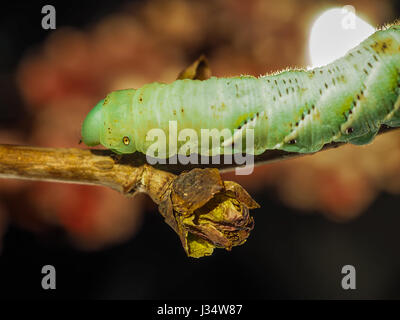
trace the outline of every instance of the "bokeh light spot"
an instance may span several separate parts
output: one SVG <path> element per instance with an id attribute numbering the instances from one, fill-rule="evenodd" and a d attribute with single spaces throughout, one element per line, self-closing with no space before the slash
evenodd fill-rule
<path id="1" fill-rule="evenodd" d="M 351 6 L 344 6 L 346 7 L 328 9 L 318 16 L 312 25 L 309 41 L 309 53 L 311 68 L 318 67 L 328 64 L 346 54 L 346 52 L 356 46 L 370 35 L 375 32 L 375 28 L 369 23 L 357 16 L 355 9 Z"/>

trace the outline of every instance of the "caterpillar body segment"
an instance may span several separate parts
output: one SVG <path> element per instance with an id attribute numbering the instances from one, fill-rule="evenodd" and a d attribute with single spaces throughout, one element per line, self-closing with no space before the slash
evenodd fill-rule
<path id="1" fill-rule="evenodd" d="M 154 142 L 148 135 L 153 129 L 165 132 L 169 151 L 164 156 L 171 155 L 170 151 L 179 151 L 185 140 L 169 139 L 176 132 L 170 129 L 170 121 L 176 121 L 178 133 L 184 129 L 193 129 L 200 140 L 202 129 L 217 129 L 215 135 L 228 130 L 230 137 L 221 140 L 213 154 L 233 153 L 242 151 L 235 148 L 239 138 L 245 146 L 247 129 L 254 129 L 254 154 L 260 154 L 269 148 L 302 153 L 316 152 L 329 142 L 349 142 L 355 144 L 365 144 L 371 142 L 382 124 L 394 127 L 400 126 L 400 26 L 395 25 L 387 29 L 378 31 L 349 52 L 345 56 L 326 66 L 309 70 L 291 70 L 276 74 L 257 77 L 246 76 L 227 78 L 211 78 L 207 80 L 177 80 L 171 84 L 153 83 L 138 89 L 129 89 L 112 92 L 90 112 L 82 127 L 83 141 L 88 145 L 101 144 L 118 153 L 146 152 Z M 197 153 L 205 154 L 210 150 L 204 150 L 195 144 Z"/>

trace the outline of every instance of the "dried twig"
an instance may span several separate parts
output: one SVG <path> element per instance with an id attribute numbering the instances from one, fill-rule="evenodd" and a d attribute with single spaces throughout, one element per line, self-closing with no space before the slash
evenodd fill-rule
<path id="1" fill-rule="evenodd" d="M 249 214 L 249 210 L 259 206 L 241 186 L 234 182 L 228 181 L 222 181 L 217 169 L 194 169 L 189 172 L 183 172 L 178 176 L 166 170 L 157 169 L 145 163 L 145 158 L 139 154 L 122 157 L 104 150 L 38 148 L 22 146 L 0 145 L 0 178 L 11 178 L 61 182 L 96 185 L 109 187 L 126 195 L 132 195 L 136 192 L 145 192 L 159 205 L 159 209 L 166 221 L 179 235 L 184 249 L 189 256 L 198 257 L 211 254 L 216 246 L 229 250 L 234 246 L 244 243 L 253 227 L 253 219 Z"/>
<path id="2" fill-rule="evenodd" d="M 22 146 L 0 145 L 0 178 L 11 178 L 86 184 L 110 187 L 128 196 L 138 192 L 146 192 L 159 206 L 159 210 L 167 222 L 177 233 L 187 254 L 193 257 L 209 256 L 215 247 L 222 247 L 229 250 L 234 246 L 244 243 L 253 227 L 253 220 L 249 214 L 249 209 L 258 208 L 257 204 L 240 185 L 231 181 L 222 181 L 217 169 L 228 171 L 234 168 L 233 164 L 203 165 L 185 165 L 163 164 L 152 166 L 148 165 L 145 155 L 138 153 L 120 156 L 106 150 L 94 150 L 70 148 L 41 148 Z M 255 164 L 262 164 L 295 157 L 300 154 L 274 150 L 270 150 L 255 158 Z M 339 146 L 341 144 L 329 144 L 323 150 Z M 392 128 L 385 128 L 380 132 L 385 132 Z"/>
<path id="3" fill-rule="evenodd" d="M 127 195 L 137 191 L 142 191 L 141 187 L 145 185 L 150 196 L 157 202 L 154 196 L 158 193 L 156 185 L 166 183 L 178 174 L 198 168 L 215 168 L 222 172 L 234 170 L 236 164 L 213 164 L 213 158 L 208 159 L 210 164 L 169 164 L 168 158 L 165 164 L 157 164 L 150 166 L 144 154 L 138 152 L 128 155 L 118 155 L 108 150 L 95 150 L 71 148 L 41 148 L 25 146 L 0 145 L 0 178 L 30 179 L 34 180 L 63 182 L 107 186 Z M 277 150 L 268 150 L 264 153 L 254 157 L 254 164 L 259 165 L 307 155 Z M 344 143 L 332 143 L 326 145 L 321 151 L 341 146 Z M 379 134 L 390 131 L 397 128 L 382 127 Z"/>

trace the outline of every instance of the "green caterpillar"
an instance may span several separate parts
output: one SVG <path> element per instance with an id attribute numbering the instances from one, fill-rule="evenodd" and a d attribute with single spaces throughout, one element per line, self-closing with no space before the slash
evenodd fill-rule
<path id="1" fill-rule="evenodd" d="M 358 145 L 369 143 L 376 135 L 381 125 L 393 127 L 400 126 L 400 25 L 394 25 L 386 29 L 377 31 L 343 57 L 328 65 L 308 71 L 302 70 L 292 70 L 260 77 L 244 76 L 229 78 L 211 78 L 207 80 L 177 80 L 170 84 L 154 83 L 146 85 L 139 89 L 130 89 L 111 92 L 90 111 L 82 126 L 82 135 L 84 143 L 89 146 L 101 144 L 117 153 L 145 152 L 154 143 L 145 138 L 150 129 L 160 128 L 169 136 L 169 121 L 175 120 L 180 130 L 186 128 L 194 129 L 200 137 L 202 129 L 228 129 L 232 134 L 232 139 L 220 143 L 217 153 L 223 154 L 225 146 L 234 144 L 240 135 L 248 129 L 254 129 L 254 154 L 260 154 L 269 149 L 278 149 L 292 152 L 309 153 L 319 151 L 326 143 L 337 142 L 347 142 Z M 178 150 L 186 141 L 177 141 L 173 149 Z"/>

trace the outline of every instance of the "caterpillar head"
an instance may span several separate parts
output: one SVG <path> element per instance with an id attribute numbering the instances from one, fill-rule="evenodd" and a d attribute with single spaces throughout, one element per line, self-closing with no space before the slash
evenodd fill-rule
<path id="1" fill-rule="evenodd" d="M 132 101 L 133 89 L 113 91 L 104 99 L 99 102 L 88 114 L 83 123 L 81 132 L 83 142 L 88 146 L 95 146 L 101 144 L 105 147 L 117 153 L 123 154 L 136 152 L 135 144 L 132 133 L 133 129 L 130 119 L 132 119 L 131 109 Z"/>

